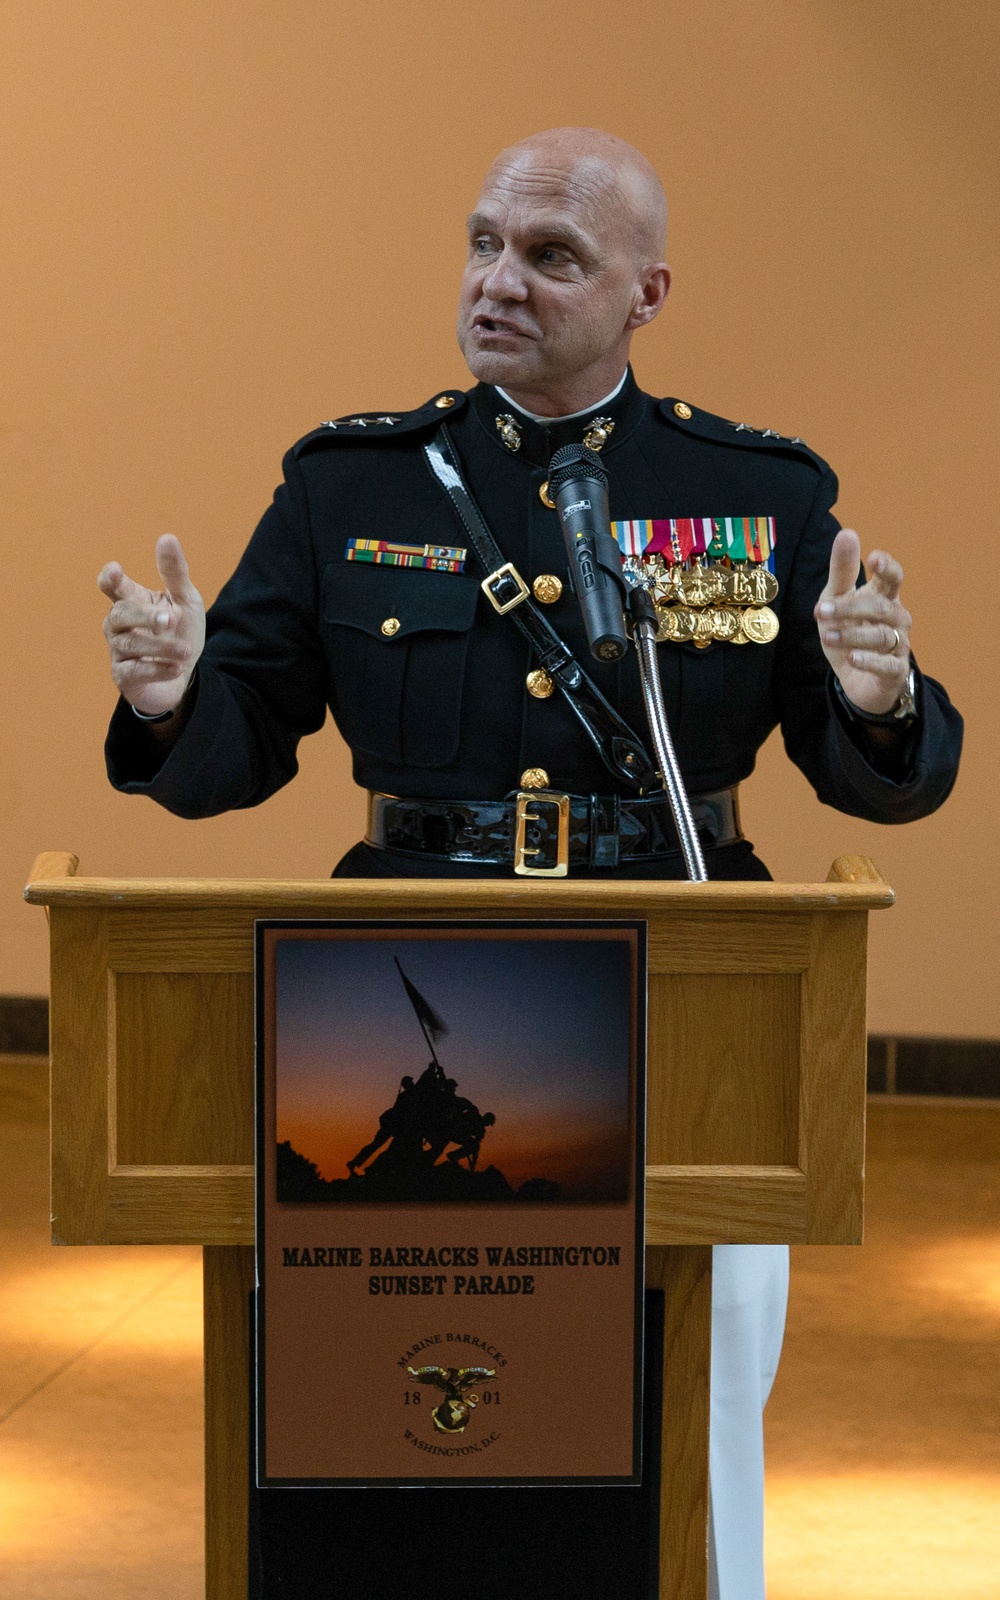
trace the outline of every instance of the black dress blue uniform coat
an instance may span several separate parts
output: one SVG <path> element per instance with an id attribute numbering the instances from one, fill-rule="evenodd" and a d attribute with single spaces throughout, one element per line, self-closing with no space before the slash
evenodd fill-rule
<path id="1" fill-rule="evenodd" d="M 146 793 L 177 814 L 192 819 L 260 803 L 296 774 L 298 740 L 322 727 L 328 706 L 352 753 L 355 780 L 363 787 L 405 797 L 468 800 L 498 799 L 516 790 L 525 768 L 542 767 L 556 790 L 582 795 L 630 792 L 608 772 L 560 694 L 536 700 L 525 689 L 531 650 L 509 617 L 497 616 L 479 587 L 483 575 L 470 548 L 461 574 L 348 561 L 351 538 L 468 547 L 463 528 L 421 452 L 425 439 L 446 420 L 474 495 L 502 549 L 528 583 L 544 572 L 563 579 L 563 596 L 544 611 L 603 691 L 641 734 L 645 726 L 635 654 L 612 666 L 591 660 L 571 588 L 557 515 L 539 497 L 553 450 L 581 438 L 589 419 L 544 426 L 517 415 L 522 444 L 514 453 L 503 443 L 495 418 L 510 409 L 496 390 L 480 384 L 470 395 L 449 391 L 403 417 L 344 419 L 308 434 L 285 456 L 284 478 L 234 574 L 211 608 L 191 719 L 166 757 L 124 705 L 114 716 L 107 749 L 110 778 L 121 790 Z M 754 515 L 775 517 L 778 637 L 771 645 L 665 645 L 660 652 L 668 719 L 690 794 L 701 794 L 734 785 L 751 774 L 759 747 L 779 723 L 787 750 L 825 804 L 871 821 L 906 822 L 933 812 L 953 786 L 961 740 L 961 721 L 940 685 L 925 677 L 919 687 L 920 724 L 888 757 L 876 754 L 833 696 L 812 610 L 827 577 L 838 483 L 831 469 L 804 444 L 643 394 L 630 374 L 621 393 L 603 411 L 615 424 L 601 455 L 610 477 L 611 515 L 617 519 Z M 360 849 L 341 865 L 355 873 L 446 874 L 448 865 Z M 712 877 L 760 877 L 766 871 L 744 843 L 709 852 Z M 676 859 L 621 866 L 622 875 L 684 875 Z M 503 875 L 508 868 L 480 866 L 472 872 Z"/>

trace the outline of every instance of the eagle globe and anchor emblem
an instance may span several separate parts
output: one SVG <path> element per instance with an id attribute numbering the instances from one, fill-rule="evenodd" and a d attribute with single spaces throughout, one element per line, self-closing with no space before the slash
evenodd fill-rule
<path id="1" fill-rule="evenodd" d="M 496 1377 L 496 1370 L 481 1366 L 461 1367 L 424 1366 L 417 1368 L 408 1365 L 407 1370 L 410 1376 L 421 1383 L 433 1386 L 443 1391 L 444 1397 L 433 1409 L 431 1415 L 435 1427 L 439 1432 L 451 1435 L 463 1433 L 480 1398 L 470 1391 L 474 1385 L 492 1380 Z"/>

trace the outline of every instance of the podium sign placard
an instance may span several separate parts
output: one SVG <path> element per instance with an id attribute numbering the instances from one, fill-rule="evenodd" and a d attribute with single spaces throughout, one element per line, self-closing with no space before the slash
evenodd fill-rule
<path id="1" fill-rule="evenodd" d="M 640 1468 L 646 951 L 644 921 L 258 921 L 257 926 L 257 1474 L 260 1485 L 636 1483 Z"/>

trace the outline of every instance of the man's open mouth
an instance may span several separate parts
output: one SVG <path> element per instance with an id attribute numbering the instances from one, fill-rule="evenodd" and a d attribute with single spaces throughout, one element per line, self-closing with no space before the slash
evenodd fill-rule
<path id="1" fill-rule="evenodd" d="M 474 319 L 473 324 L 475 328 L 484 332 L 525 336 L 525 331 L 513 323 L 504 319 L 491 318 L 478 314 Z"/>

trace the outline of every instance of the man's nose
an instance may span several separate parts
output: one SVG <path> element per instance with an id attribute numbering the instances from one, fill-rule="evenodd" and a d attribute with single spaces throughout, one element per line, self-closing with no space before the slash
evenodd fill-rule
<path id="1" fill-rule="evenodd" d="M 525 300 L 528 292 L 525 276 L 521 264 L 508 250 L 504 249 L 483 280 L 482 288 L 485 295 L 494 301 Z"/>

